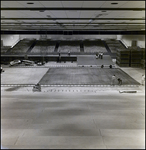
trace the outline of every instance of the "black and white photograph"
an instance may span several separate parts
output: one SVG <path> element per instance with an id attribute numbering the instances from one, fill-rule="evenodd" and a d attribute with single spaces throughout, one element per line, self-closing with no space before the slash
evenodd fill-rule
<path id="1" fill-rule="evenodd" d="M 145 149 L 145 0 L 118 1 L 84 0 L 65 0 L 61 1 L 57 0 L 45 0 L 39 1 L 33 0 L 29 1 L 23 0 L 1 0 L 1 149 Z"/>

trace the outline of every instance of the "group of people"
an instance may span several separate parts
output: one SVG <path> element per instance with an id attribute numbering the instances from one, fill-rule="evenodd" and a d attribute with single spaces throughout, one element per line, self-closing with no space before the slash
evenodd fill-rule
<path id="1" fill-rule="evenodd" d="M 116 76 L 114 75 L 112 76 L 111 85 L 114 86 L 116 81 Z M 121 78 L 117 78 L 118 82 L 118 85 L 122 85 L 122 79 Z"/>
<path id="2" fill-rule="evenodd" d="M 101 68 L 104 68 L 104 65 L 101 65 Z M 112 65 L 109 65 L 109 68 L 112 68 Z"/>
<path id="3" fill-rule="evenodd" d="M 37 84 L 33 86 L 33 92 L 37 91 L 40 92 L 41 92 L 41 86 L 38 82 Z"/>
<path id="4" fill-rule="evenodd" d="M 103 53 L 101 52 L 98 53 L 97 51 L 96 55 L 96 59 L 101 58 L 99 59 L 103 59 Z"/>

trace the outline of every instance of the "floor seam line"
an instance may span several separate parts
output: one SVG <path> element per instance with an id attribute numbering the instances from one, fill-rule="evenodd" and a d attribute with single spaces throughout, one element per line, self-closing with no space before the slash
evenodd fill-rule
<path id="1" fill-rule="evenodd" d="M 19 138 L 19 135 L 14 144 L 15 146 Z"/>

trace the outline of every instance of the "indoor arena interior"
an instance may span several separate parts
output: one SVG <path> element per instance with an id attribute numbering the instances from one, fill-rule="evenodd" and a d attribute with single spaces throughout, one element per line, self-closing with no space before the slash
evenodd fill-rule
<path id="1" fill-rule="evenodd" d="M 119 1 L 79 0 L 61 1 L 57 0 L 29 1 L 8 1 L 2 0 L 1 3 L 1 149 L 145 149 L 145 1 Z"/>

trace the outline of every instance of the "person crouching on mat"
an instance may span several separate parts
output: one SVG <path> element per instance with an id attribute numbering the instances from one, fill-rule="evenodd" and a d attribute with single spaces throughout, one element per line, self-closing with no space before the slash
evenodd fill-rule
<path id="1" fill-rule="evenodd" d="M 122 85 L 122 81 L 121 78 L 116 79 L 118 80 L 118 84 L 121 85 Z"/>

